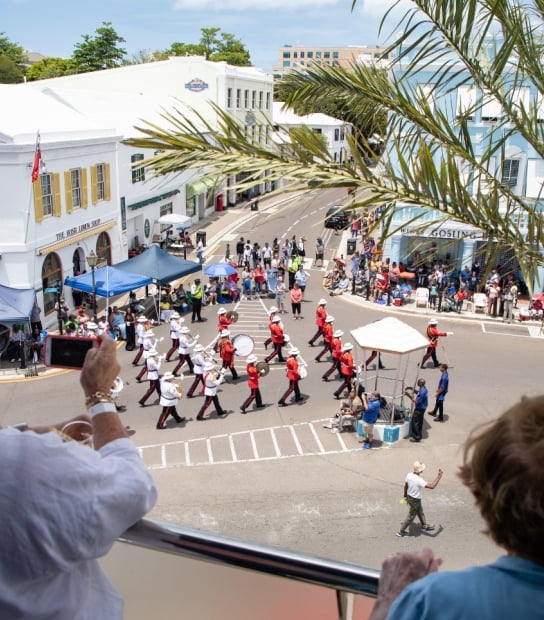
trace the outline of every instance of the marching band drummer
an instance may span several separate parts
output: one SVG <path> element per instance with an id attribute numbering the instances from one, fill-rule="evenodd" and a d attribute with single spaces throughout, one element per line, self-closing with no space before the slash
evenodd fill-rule
<path id="1" fill-rule="evenodd" d="M 230 331 L 227 329 L 220 331 L 219 349 L 219 353 L 222 360 L 222 369 L 226 371 L 230 370 L 233 380 L 236 381 L 239 377 L 239 376 L 234 365 L 234 359 L 236 351 L 230 339 Z"/>
<path id="2" fill-rule="evenodd" d="M 144 407 L 148 398 L 156 391 L 159 397 L 161 396 L 159 378 L 159 372 L 162 360 L 154 348 L 148 351 L 145 363 L 148 375 L 149 387 L 144 396 L 138 401 L 140 406 Z"/>
<path id="3" fill-rule="evenodd" d="M 265 407 L 262 401 L 262 398 L 259 386 L 259 381 L 261 374 L 265 374 L 263 369 L 260 373 L 256 366 L 257 358 L 254 354 L 248 355 L 246 369 L 248 380 L 248 386 L 250 389 L 250 394 L 240 408 L 243 415 L 255 399 L 256 403 L 256 408 L 259 409 Z"/>
<path id="4" fill-rule="evenodd" d="M 178 363 L 172 372 L 174 376 L 179 376 L 178 372 L 186 361 L 190 371 L 190 374 L 194 374 L 194 365 L 190 355 L 190 348 L 196 345 L 199 337 L 198 335 L 193 338 L 190 335 L 190 329 L 186 326 L 181 326 L 179 330 L 179 344 L 178 351 L 179 359 Z"/>
<path id="5" fill-rule="evenodd" d="M 283 395 L 278 402 L 279 406 L 283 407 L 287 406 L 286 400 L 294 390 L 295 393 L 295 402 L 299 402 L 305 400 L 300 391 L 299 385 L 299 381 L 301 378 L 299 370 L 299 363 L 297 359 L 299 352 L 298 348 L 293 348 L 289 351 L 286 366 L 286 372 L 289 382 L 289 386 L 287 390 Z"/>
<path id="6" fill-rule="evenodd" d="M 323 335 L 323 329 L 327 316 L 327 312 L 326 308 L 327 300 L 321 298 L 318 303 L 315 314 L 316 315 L 315 322 L 317 329 L 315 334 L 308 342 L 309 346 L 314 346 L 315 341 L 321 336 Z"/>
<path id="7" fill-rule="evenodd" d="M 184 417 L 180 417 L 177 411 L 176 406 L 181 396 L 178 386 L 173 382 L 174 376 L 172 372 L 167 372 L 161 377 L 160 384 L 160 404 L 162 407 L 162 411 L 156 426 L 157 429 L 165 429 L 165 422 L 170 414 L 178 424 L 184 422 L 186 418 Z"/>
<path id="8" fill-rule="evenodd" d="M 324 355 L 328 353 L 332 353 L 333 326 L 333 324 L 335 319 L 332 315 L 327 315 L 322 328 L 322 333 L 324 342 L 324 346 L 321 352 L 315 357 L 315 361 L 319 363 Z"/>
<path id="9" fill-rule="evenodd" d="M 194 347 L 193 370 L 195 376 L 194 380 L 187 393 L 187 398 L 192 398 L 196 389 L 200 383 L 204 389 L 204 376 L 206 360 L 207 357 L 204 351 L 204 347 L 200 344 L 198 344 Z"/>
<path id="10" fill-rule="evenodd" d="M 341 366 L 340 368 L 343 381 L 339 388 L 334 393 L 334 395 L 338 400 L 344 390 L 351 391 L 351 384 L 352 380 L 355 375 L 355 365 L 351 351 L 353 347 L 352 343 L 345 343 L 342 348 Z"/>
<path id="11" fill-rule="evenodd" d="M 178 349 L 179 345 L 179 340 L 180 336 L 179 331 L 184 321 L 181 317 L 178 312 L 173 312 L 170 318 L 169 324 L 170 326 L 170 336 L 172 345 L 166 355 L 165 361 L 168 362 Z"/>
<path id="12" fill-rule="evenodd" d="M 139 348 L 137 353 L 131 365 L 137 366 L 143 354 L 143 344 L 145 333 L 150 323 L 149 319 L 144 316 L 139 316 L 136 321 L 136 331 L 137 343 Z"/>
<path id="13" fill-rule="evenodd" d="M 272 323 L 273 319 L 278 311 L 278 308 L 275 306 L 271 306 L 268 310 L 269 319 L 269 323 L 268 325 L 270 332 L 272 329 Z M 266 350 L 268 347 L 272 342 L 272 337 L 270 336 L 264 342 L 264 346 Z"/>
<path id="14" fill-rule="evenodd" d="M 224 379 L 224 369 L 217 373 L 212 362 L 208 361 L 204 367 L 204 390 L 205 400 L 199 412 L 196 417 L 197 420 L 204 420 L 204 414 L 209 405 L 213 402 L 218 416 L 223 417 L 227 415 L 227 412 L 222 408 L 217 395 L 217 389 Z"/>
<path id="15" fill-rule="evenodd" d="M 282 352 L 282 348 L 285 343 L 285 337 L 283 329 L 281 325 L 281 319 L 279 316 L 275 315 L 271 322 L 271 329 L 270 327 L 272 343 L 274 345 L 274 349 L 270 355 L 265 358 L 265 362 L 269 363 L 273 357 L 277 355 L 277 361 L 281 362 L 285 362 Z"/>
<path id="16" fill-rule="evenodd" d="M 322 381 L 327 381 L 331 374 L 332 374 L 337 370 L 339 375 L 341 375 L 340 366 L 341 368 L 342 346 L 341 336 L 342 337 L 344 333 L 342 330 L 337 330 L 333 333 L 333 337 L 331 343 L 331 353 L 333 360 L 332 366 L 326 371 L 322 377 Z"/>

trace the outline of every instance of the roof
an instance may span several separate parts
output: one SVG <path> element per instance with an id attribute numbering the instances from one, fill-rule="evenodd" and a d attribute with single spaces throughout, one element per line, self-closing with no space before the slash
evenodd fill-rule
<path id="1" fill-rule="evenodd" d="M 388 317 L 350 331 L 358 346 L 367 350 L 399 354 L 405 354 L 426 348 L 428 345 L 428 339 L 415 329 L 399 320 L 393 317 Z"/>
<path id="2" fill-rule="evenodd" d="M 282 102 L 273 102 L 273 120 L 275 124 L 284 125 L 294 125 L 298 126 L 302 125 L 331 126 L 340 126 L 345 125 L 345 122 L 325 114 L 320 113 L 316 113 L 300 116 L 298 115 L 290 108 L 283 109 L 284 103 Z"/>

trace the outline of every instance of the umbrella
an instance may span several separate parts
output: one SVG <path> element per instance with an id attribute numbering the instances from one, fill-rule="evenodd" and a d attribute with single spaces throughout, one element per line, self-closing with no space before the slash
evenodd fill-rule
<path id="1" fill-rule="evenodd" d="M 398 277 L 399 277 L 402 279 L 413 279 L 415 276 L 415 274 L 416 273 L 403 271 L 404 272 L 400 272 Z"/>
<path id="2" fill-rule="evenodd" d="M 238 271 L 233 266 L 228 263 L 222 262 L 213 263 L 208 266 L 204 269 L 204 273 L 209 276 L 217 278 L 220 277 L 227 277 L 236 273 Z"/>
<path id="3" fill-rule="evenodd" d="M 181 214 L 170 213 L 162 216 L 157 219 L 158 223 L 163 224 L 176 225 L 178 228 L 178 230 L 188 228 L 193 224 L 192 218 Z"/>

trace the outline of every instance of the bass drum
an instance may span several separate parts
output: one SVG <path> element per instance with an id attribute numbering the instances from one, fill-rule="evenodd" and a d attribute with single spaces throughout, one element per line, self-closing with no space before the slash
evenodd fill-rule
<path id="1" fill-rule="evenodd" d="M 248 335 L 244 334 L 236 334 L 232 339 L 232 344 L 238 356 L 245 357 L 249 356 L 253 352 L 254 348 L 254 341 L 252 337 Z"/>
<path id="2" fill-rule="evenodd" d="M 307 366 L 305 365 L 300 365 L 298 370 L 298 374 L 299 374 L 301 380 L 304 380 L 306 377 L 307 379 Z"/>

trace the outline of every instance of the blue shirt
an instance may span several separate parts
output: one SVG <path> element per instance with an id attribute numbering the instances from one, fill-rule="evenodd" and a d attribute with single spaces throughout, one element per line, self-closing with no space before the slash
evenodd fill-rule
<path id="1" fill-rule="evenodd" d="M 442 392 L 439 394 L 438 399 L 440 400 L 444 400 L 446 395 L 448 391 L 449 383 L 449 377 L 447 371 L 446 371 L 442 373 L 442 374 L 439 381 L 438 388 L 439 390 L 442 389 Z"/>
<path id="2" fill-rule="evenodd" d="M 403 590 L 390 609 L 387 620 L 460 620 L 467 618 L 478 618 L 478 620 L 510 620 L 517 618 L 525 620 L 542 618 L 544 614 L 544 567 L 525 559 L 509 556 L 502 556 L 495 563 L 479 567 L 472 567 L 463 571 L 453 572 L 433 573 L 415 582 Z"/>
<path id="3" fill-rule="evenodd" d="M 415 408 L 425 410 L 428 406 L 428 389 L 424 386 L 419 389 L 415 402 Z"/>
<path id="4" fill-rule="evenodd" d="M 379 416 L 380 410 L 380 400 L 379 399 L 375 400 L 368 400 L 368 409 L 364 411 L 363 416 L 363 422 L 370 424 L 375 424 Z"/>

